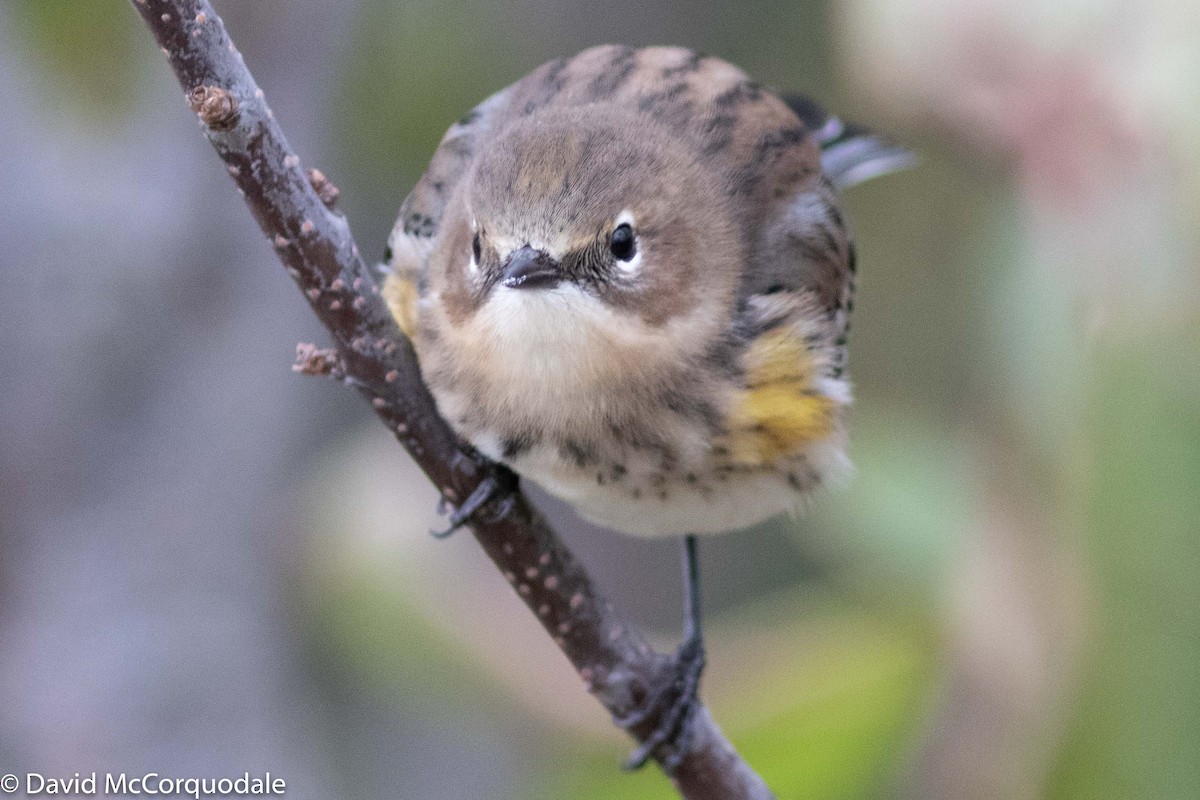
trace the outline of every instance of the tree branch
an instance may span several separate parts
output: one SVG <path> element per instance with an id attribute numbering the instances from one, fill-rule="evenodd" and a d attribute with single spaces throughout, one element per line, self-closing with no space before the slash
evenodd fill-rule
<path id="1" fill-rule="evenodd" d="M 517 489 L 516 475 L 462 445 L 439 415 L 422 379 L 412 347 L 393 322 L 342 215 L 331 210 L 338 192 L 318 170 L 304 171 L 220 19 L 207 0 L 131 0 L 167 57 L 206 133 L 271 244 L 334 341 L 332 352 L 303 345 L 298 371 L 330 375 L 358 389 L 441 492 L 447 504 L 458 505 L 477 497 L 485 481 L 500 488 L 467 521 L 479 543 L 577 670 L 587 688 L 616 719 L 624 718 L 673 680 L 668 658 L 650 648 L 641 632 L 616 614 L 579 563 Z M 686 800 L 768 800 L 773 794 L 734 750 L 703 706 L 695 716 L 695 733 L 686 756 L 670 777 Z M 640 742 L 649 736 L 657 720 L 649 719 L 629 731 Z"/>

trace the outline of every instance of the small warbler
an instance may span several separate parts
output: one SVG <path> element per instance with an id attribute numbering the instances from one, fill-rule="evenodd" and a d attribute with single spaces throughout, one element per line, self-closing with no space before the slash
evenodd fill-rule
<path id="1" fill-rule="evenodd" d="M 845 411 L 852 398 L 846 372 L 846 341 L 854 289 L 855 255 L 836 190 L 909 164 L 910 153 L 862 129 L 844 125 L 804 98 L 781 99 L 729 63 L 681 48 L 600 46 L 547 64 L 483 102 L 450 128 L 402 210 L 389 242 L 384 294 L 402 331 L 413 340 L 423 375 L 445 420 L 469 444 L 567 501 L 584 517 L 625 534 L 685 536 L 686 637 L 676 657 L 679 675 L 667 697 L 652 698 L 635 724 L 654 714 L 659 727 L 630 760 L 637 767 L 663 746 L 668 768 L 683 754 L 704 656 L 700 633 L 694 535 L 742 528 L 798 506 L 809 492 L 848 470 Z"/>

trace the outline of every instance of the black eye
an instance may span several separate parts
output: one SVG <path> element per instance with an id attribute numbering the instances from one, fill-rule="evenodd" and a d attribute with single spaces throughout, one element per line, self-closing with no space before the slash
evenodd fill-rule
<path id="1" fill-rule="evenodd" d="M 479 234 L 477 233 L 473 236 L 472 247 L 472 252 L 474 260 L 478 265 L 481 258 L 481 242 Z"/>
<path id="2" fill-rule="evenodd" d="M 617 259 L 624 261 L 630 261 L 636 253 L 636 245 L 634 232 L 629 224 L 623 223 L 612 232 L 610 244 L 610 250 Z"/>

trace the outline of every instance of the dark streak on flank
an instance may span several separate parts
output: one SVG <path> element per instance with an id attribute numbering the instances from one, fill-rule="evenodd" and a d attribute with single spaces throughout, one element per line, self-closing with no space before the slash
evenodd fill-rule
<path id="1" fill-rule="evenodd" d="M 531 434 L 520 434 L 513 437 L 504 439 L 501 443 L 501 448 L 502 458 L 506 460 L 511 460 L 519 457 L 525 454 L 537 443 L 538 437 Z"/>
<path id="2" fill-rule="evenodd" d="M 836 249 L 830 250 L 828 242 L 823 246 L 810 240 L 806 235 L 792 233 L 787 236 L 788 241 L 797 249 L 804 260 L 814 263 L 824 263 L 836 255 Z"/>
<path id="3" fill-rule="evenodd" d="M 835 237 L 826 225 L 822 224 L 817 227 L 824 247 L 827 252 L 832 255 L 836 255 L 840 254 L 840 248 Z"/>
<path id="4" fill-rule="evenodd" d="M 670 446 L 657 434 L 646 435 L 645 431 L 625 431 L 623 438 L 634 451 L 649 453 L 658 457 L 662 472 L 672 472 L 677 461 L 677 456 Z"/>
<path id="5" fill-rule="evenodd" d="M 836 201 L 826 203 L 826 207 L 828 208 L 831 220 L 836 227 L 840 230 L 844 230 L 845 226 L 845 221 Z"/>
<path id="6" fill-rule="evenodd" d="M 559 454 L 561 458 L 571 460 L 578 468 L 582 469 L 597 463 L 599 459 L 596 450 L 590 445 L 581 443 L 576 440 L 569 439 L 559 446 Z"/>
<path id="7" fill-rule="evenodd" d="M 718 431 L 722 423 L 721 416 L 711 404 L 695 396 L 695 394 L 677 387 L 673 387 L 663 391 L 659 398 L 662 404 L 675 414 L 687 420 L 705 425 L 709 431 Z"/>

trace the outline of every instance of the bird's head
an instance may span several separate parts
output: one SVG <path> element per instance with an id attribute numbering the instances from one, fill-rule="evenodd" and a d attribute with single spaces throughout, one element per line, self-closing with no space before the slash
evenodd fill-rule
<path id="1" fill-rule="evenodd" d="M 635 115 L 614 119 L 610 111 L 584 106 L 531 115 L 515 123 L 485 145 L 449 205 L 438 240 L 428 262 L 431 296 L 452 328 L 471 346 L 568 349 L 578 354 L 627 354 L 657 362 L 665 358 L 684 359 L 726 328 L 741 265 L 742 244 L 719 179 L 679 138 Z M 650 352 L 656 342 L 664 352 Z"/>

